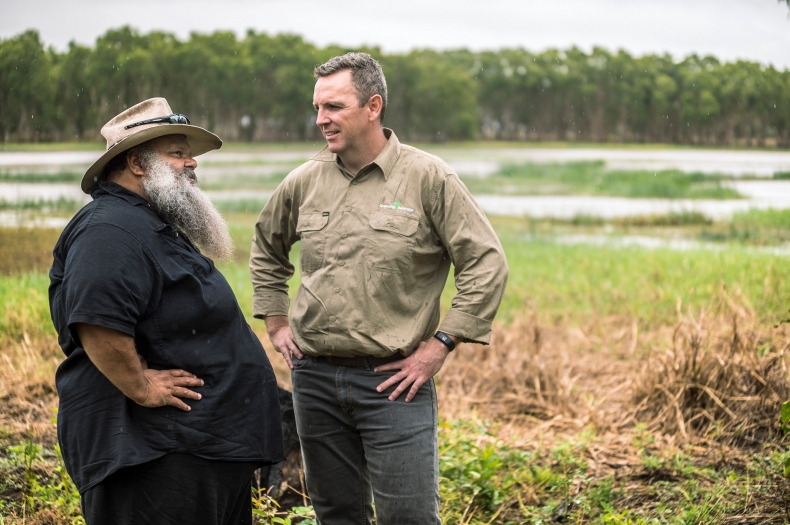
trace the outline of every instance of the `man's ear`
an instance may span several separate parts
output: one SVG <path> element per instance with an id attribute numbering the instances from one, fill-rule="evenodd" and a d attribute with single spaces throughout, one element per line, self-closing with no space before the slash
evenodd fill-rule
<path id="1" fill-rule="evenodd" d="M 137 148 L 133 148 L 126 153 L 126 157 L 127 167 L 135 176 L 141 177 L 145 175 L 146 171 L 143 165 L 142 156 Z"/>
<path id="2" fill-rule="evenodd" d="M 368 118 L 371 122 L 379 119 L 380 114 L 383 107 L 383 100 L 381 96 L 377 94 L 372 95 L 367 104 L 369 112 Z"/>

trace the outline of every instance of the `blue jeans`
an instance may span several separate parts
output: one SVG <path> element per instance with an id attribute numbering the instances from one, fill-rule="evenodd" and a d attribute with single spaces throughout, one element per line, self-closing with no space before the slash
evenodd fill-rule
<path id="1" fill-rule="evenodd" d="M 295 416 L 302 449 L 307 488 L 320 525 L 368 525 L 372 523 L 374 501 L 378 525 L 439 525 L 437 407 L 433 379 L 425 383 L 410 403 L 405 403 L 405 392 L 393 403 L 386 398 L 395 387 L 379 394 L 375 388 L 395 372 L 376 373 L 371 369 L 333 365 L 324 360 L 307 357 L 295 360 L 292 380 Z"/>

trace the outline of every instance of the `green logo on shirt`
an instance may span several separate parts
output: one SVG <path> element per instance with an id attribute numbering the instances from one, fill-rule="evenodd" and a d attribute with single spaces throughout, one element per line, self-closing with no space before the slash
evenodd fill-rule
<path id="1" fill-rule="evenodd" d="M 389 209 L 405 211 L 410 213 L 414 212 L 414 209 L 402 205 L 400 201 L 393 201 L 395 202 L 391 205 L 384 204 L 380 204 L 380 208 L 385 208 Z"/>

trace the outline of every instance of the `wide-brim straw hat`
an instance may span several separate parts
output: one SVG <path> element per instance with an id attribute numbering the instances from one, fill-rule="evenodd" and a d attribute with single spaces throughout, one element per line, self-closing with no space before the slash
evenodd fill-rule
<path id="1" fill-rule="evenodd" d="M 122 112 L 104 125 L 100 132 L 107 142 L 106 152 L 87 170 L 81 182 L 82 191 L 89 194 L 93 188 L 102 178 L 104 169 L 114 157 L 142 143 L 162 136 L 174 134 L 183 135 L 187 140 L 193 157 L 220 148 L 223 142 L 218 136 L 200 127 L 189 124 L 171 122 L 187 122 L 183 115 L 174 115 L 165 98 L 153 98 L 144 101 Z M 154 119 L 155 122 L 140 124 L 138 123 Z"/>

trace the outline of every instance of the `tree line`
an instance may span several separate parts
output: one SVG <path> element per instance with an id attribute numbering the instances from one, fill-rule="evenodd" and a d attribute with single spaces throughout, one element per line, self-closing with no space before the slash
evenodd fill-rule
<path id="1" fill-rule="evenodd" d="M 381 63 L 388 81 L 389 101 L 385 123 L 406 140 L 435 141 L 476 139 L 548 141 L 643 142 L 736 146 L 790 146 L 790 72 L 750 61 L 722 62 L 713 57 L 692 55 L 678 62 L 668 55 L 633 56 L 624 51 L 612 52 L 595 47 L 589 54 L 576 48 L 535 53 L 522 49 L 474 52 L 465 49 L 444 51 L 420 50 L 397 54 L 366 47 Z M 349 50 L 334 46 L 318 47 L 295 35 L 248 32 L 242 39 L 230 32 L 194 33 L 185 42 L 163 31 L 141 34 L 128 27 L 108 31 L 91 47 L 71 43 L 65 52 L 45 48 L 36 30 L 0 41 L 0 136 L 4 142 L 98 140 L 101 126 L 123 109 L 152 96 L 166 96 L 173 109 L 231 141 L 279 141 L 319 139 L 312 103 L 313 67 Z"/>

